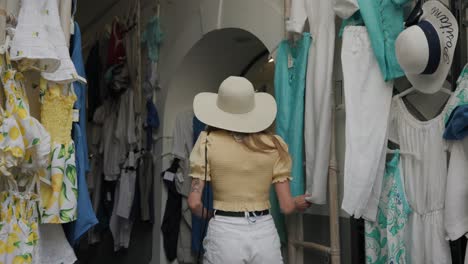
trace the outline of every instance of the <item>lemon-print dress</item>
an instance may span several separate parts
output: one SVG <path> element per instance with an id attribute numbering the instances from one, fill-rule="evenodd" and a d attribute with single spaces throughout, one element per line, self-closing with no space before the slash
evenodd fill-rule
<path id="1" fill-rule="evenodd" d="M 50 149 L 50 135 L 45 129 L 39 121 L 30 115 L 30 109 L 25 87 L 24 84 L 24 76 L 20 73 L 14 70 L 10 62 L 8 53 L 4 57 L 0 58 L 0 67 L 3 73 L 2 82 L 6 98 L 6 110 L 13 115 L 18 123 L 23 139 L 25 147 L 25 156 L 21 165 L 20 165 L 22 173 L 26 178 L 31 179 L 31 175 L 36 174 L 40 168 L 45 168 L 48 166 Z"/>
<path id="2" fill-rule="evenodd" d="M 42 223 L 67 223 L 76 220 L 77 212 L 77 176 L 75 158 L 75 148 L 74 143 L 71 137 L 71 132 L 73 120 L 73 105 L 77 98 L 69 87 L 56 84 L 47 84 L 47 81 L 41 79 L 41 97 L 42 101 L 41 112 L 41 119 L 42 123 L 51 136 L 52 146 L 50 156 L 50 164 L 48 168 L 43 171 L 42 179 L 40 188 L 42 213 L 41 220 Z M 68 92 L 70 95 L 63 95 Z"/>
<path id="3" fill-rule="evenodd" d="M 14 263 L 31 263 L 37 252 L 37 246 L 39 238 L 38 229 L 38 194 L 34 192 L 35 184 L 29 184 L 23 192 L 19 191 L 16 176 L 11 173 L 11 170 L 21 164 L 24 157 L 24 144 L 19 127 L 14 117 L 0 107 L 1 114 L 0 119 L 0 185 L 4 191 L 0 192 L 0 264 Z"/>

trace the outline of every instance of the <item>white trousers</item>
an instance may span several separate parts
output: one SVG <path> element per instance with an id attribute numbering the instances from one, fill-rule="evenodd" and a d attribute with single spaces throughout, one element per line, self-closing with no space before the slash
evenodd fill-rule
<path id="1" fill-rule="evenodd" d="M 204 264 L 261 264 L 265 263 L 272 264 L 282 264 L 283 262 L 279 237 L 272 217 L 271 215 L 252 218 L 244 217 L 231 217 L 215 216 L 209 223 L 207 234 L 204 240 L 204 247 L 206 251 L 204 257 Z"/>
<path id="2" fill-rule="evenodd" d="M 334 62 L 335 32 L 335 17 L 333 9 L 334 1 L 315 0 L 306 2 L 306 5 L 312 37 L 312 41 L 309 53 L 305 99 L 304 128 L 306 171 L 306 190 L 311 196 L 310 201 L 316 204 L 325 204 L 327 200 L 327 184 L 331 142 L 332 116 L 333 107 L 332 94 L 332 78 Z"/>
<path id="3" fill-rule="evenodd" d="M 342 207 L 348 214 L 353 215 L 357 218 L 363 217 L 371 221 L 375 220 L 378 202 L 380 195 L 386 149 L 387 128 L 392 96 L 393 82 L 385 82 L 372 49 L 367 31 L 365 27 L 350 26 L 345 28 L 343 36 L 342 61 L 343 68 L 346 120 L 346 143 L 344 173 L 344 195 Z"/>

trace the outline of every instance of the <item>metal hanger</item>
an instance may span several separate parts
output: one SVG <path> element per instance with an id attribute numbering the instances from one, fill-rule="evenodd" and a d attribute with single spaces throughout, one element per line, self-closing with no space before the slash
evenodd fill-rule
<path id="1" fill-rule="evenodd" d="M 401 98 L 411 93 L 416 92 L 420 92 L 413 87 L 410 88 L 396 95 L 395 94 L 395 98 Z M 443 88 L 439 91 L 445 93 L 449 95 L 452 95 L 453 93 L 452 91 L 446 88 Z"/>

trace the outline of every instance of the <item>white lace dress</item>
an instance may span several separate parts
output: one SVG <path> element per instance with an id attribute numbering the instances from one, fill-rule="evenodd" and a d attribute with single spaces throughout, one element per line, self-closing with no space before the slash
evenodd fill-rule
<path id="1" fill-rule="evenodd" d="M 441 264 L 447 264 L 452 263 L 447 233 L 444 224 L 446 188 L 448 173 L 448 153 L 451 149 L 450 144 L 443 139 L 444 125 L 443 118 L 447 108 L 438 116 L 428 121 L 421 121 L 415 118 L 407 109 L 402 99 L 397 98 L 392 101 L 391 117 L 389 127 L 389 139 L 399 145 L 402 152 L 410 152 L 416 155 L 402 155 L 402 167 L 405 177 L 404 184 L 409 203 L 413 211 L 410 215 L 407 232 L 409 252 L 411 259 L 410 263 Z M 451 173 L 455 174 L 464 173 L 455 169 L 451 165 Z"/>

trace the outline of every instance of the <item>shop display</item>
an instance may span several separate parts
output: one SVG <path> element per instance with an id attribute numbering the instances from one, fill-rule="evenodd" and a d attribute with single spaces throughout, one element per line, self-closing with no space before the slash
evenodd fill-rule
<path id="1" fill-rule="evenodd" d="M 290 181 L 290 193 L 315 205 L 315 210 L 335 198 L 328 186 L 328 175 L 334 171 L 343 173 L 341 209 L 352 217 L 364 219 L 365 263 L 422 263 L 449 264 L 455 261 L 449 243 L 468 234 L 468 138 L 468 64 L 460 74 L 450 70 L 460 66 L 455 49 L 467 41 L 458 41 L 463 29 L 447 6 L 438 1 L 384 0 L 293 0 L 285 3 L 285 28 L 266 27 L 271 35 L 262 36 L 263 24 L 251 31 L 262 41 L 281 41 L 264 44 L 267 49 L 249 66 L 265 63 L 262 72 L 274 69 L 274 97 L 261 92 L 269 89 L 255 86 L 243 77 L 230 76 L 221 84 L 218 97 L 208 92 L 196 95 L 193 105 L 179 105 L 162 86 L 180 77 L 182 56 L 169 57 L 183 49 L 190 50 L 185 38 L 191 31 L 167 25 L 175 14 L 168 13 L 160 17 L 160 3 L 152 10 L 138 1 L 115 5 L 104 16 L 85 25 L 83 35 L 75 18 L 78 0 L 0 0 L 0 263 L 72 264 L 85 246 L 111 243 L 108 250 L 124 255 L 139 237 L 143 225 L 162 231 L 162 253 L 169 262 L 196 263 L 205 254 L 206 259 L 221 259 L 219 251 L 232 259 L 249 257 L 232 251 L 238 241 L 276 228 L 277 233 L 265 235 L 260 240 L 271 246 L 271 261 L 282 261 L 280 246 L 288 249 L 314 247 L 302 244 L 300 232 L 310 219 L 300 214 L 289 219 L 288 227 L 293 234 L 288 241 L 284 216 L 275 193 L 274 184 Z M 283 160 L 274 151 L 248 152 L 238 144 L 252 131 L 274 131 L 279 135 L 270 137 L 274 145 L 285 147 L 293 160 Z M 221 225 L 209 224 L 213 211 L 244 216 L 264 224 L 240 237 Z M 210 217 L 204 219 L 190 210 L 189 200 L 192 178 L 205 181 L 201 200 Z M 343 85 L 343 114 L 335 115 L 334 96 L 338 99 L 341 80 Z M 210 34 L 211 16 L 201 18 L 200 38 Z M 337 138 L 338 166 L 330 156 L 334 134 Z M 446 101 L 438 111 L 416 104 Z M 213 235 L 224 230 L 227 240 L 225 244 L 216 244 Z M 228 24 L 220 4 L 217 30 Z M 402 92 L 398 78 L 406 78 L 412 86 Z M 199 77 L 210 85 L 222 76 Z M 250 39 L 234 38 L 233 44 L 249 45 Z M 234 167 L 229 160 L 238 156 L 245 162 Z M 208 90 L 203 83 L 194 83 L 193 89 Z M 337 16 L 343 19 L 341 30 L 336 32 Z M 235 189 L 253 178 L 258 183 Z M 158 197 L 167 197 L 161 212 Z M 250 241 L 244 245 L 253 248 L 259 245 Z M 212 178 L 214 174 L 223 176 L 222 181 Z M 291 254 L 291 258 L 302 258 L 302 254 Z M 263 162 L 274 169 L 262 169 Z M 198 15 L 215 11 L 203 9 Z M 175 53 L 165 53 L 168 45 Z M 160 72 L 166 80 L 160 83 Z"/>

